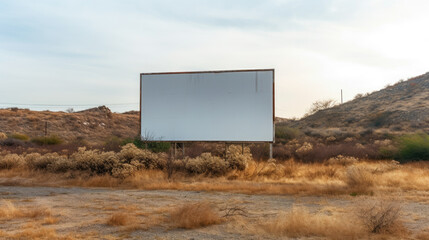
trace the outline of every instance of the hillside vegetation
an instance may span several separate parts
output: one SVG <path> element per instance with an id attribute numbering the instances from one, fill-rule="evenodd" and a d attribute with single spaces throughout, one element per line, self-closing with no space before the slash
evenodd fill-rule
<path id="1" fill-rule="evenodd" d="M 92 143 L 101 143 L 112 137 L 125 138 L 132 138 L 138 135 L 139 127 L 138 129 L 139 121 L 138 112 L 133 112 L 121 114 L 117 113 L 113 113 L 106 107 L 102 106 L 82 111 L 70 113 L 64 112 L 38 111 L 31 111 L 27 109 L 19 109 L 15 108 L 7 109 L 0 109 L 0 132 L 6 133 L 7 135 L 20 134 L 31 138 L 44 136 L 46 123 L 47 123 L 47 135 L 55 135 L 66 141 L 85 140 Z"/>
<path id="2" fill-rule="evenodd" d="M 405 81 L 401 81 L 392 86 L 388 86 L 381 90 L 368 94 L 358 94 L 354 100 L 323 110 L 321 110 L 298 121 L 290 121 L 282 124 L 295 128 L 304 129 L 340 128 L 355 132 L 367 129 L 371 129 L 393 133 L 402 133 L 419 130 L 429 132 L 429 73 L 421 75 Z"/>

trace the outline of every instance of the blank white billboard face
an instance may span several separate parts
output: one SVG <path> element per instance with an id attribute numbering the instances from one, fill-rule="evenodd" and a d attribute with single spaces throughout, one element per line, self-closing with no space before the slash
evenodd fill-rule
<path id="1" fill-rule="evenodd" d="M 264 70 L 201 72 L 175 73 L 161 73 L 141 74 L 141 133 L 142 139 L 152 141 L 170 141 L 174 142 L 187 141 L 266 142 L 273 142 L 274 136 L 273 116 L 274 96 L 274 69 Z"/>

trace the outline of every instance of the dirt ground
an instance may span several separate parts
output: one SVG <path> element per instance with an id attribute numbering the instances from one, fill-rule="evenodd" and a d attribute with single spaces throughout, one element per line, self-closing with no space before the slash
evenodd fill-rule
<path id="1" fill-rule="evenodd" d="M 337 212 L 345 213 L 350 212 L 363 201 L 378 199 L 383 196 L 302 196 L 280 195 L 252 195 L 232 193 L 193 191 L 161 190 L 129 190 L 102 188 L 0 186 L 0 205 L 4 207 L 9 204 L 9 208 L 25 210 L 44 209 L 45 213 L 30 216 L 12 217 L 0 219 L 0 230 L 3 237 L 16 238 L 24 236 L 21 232 L 28 232 L 28 238 L 32 238 L 32 232 L 45 231 L 58 238 L 138 239 L 278 239 L 279 236 L 269 234 L 259 226 L 264 223 L 277 218 L 281 213 L 291 211 L 292 208 L 303 207 L 311 214 L 320 215 L 331 215 Z M 168 220 L 170 212 L 183 204 L 202 201 L 209 202 L 219 211 L 220 216 L 225 216 L 229 209 L 236 208 L 240 210 L 236 216 L 226 217 L 224 222 L 214 225 L 190 230 L 174 227 Z M 410 238 L 415 234 L 425 230 L 429 224 L 429 199 L 425 192 L 414 192 L 414 197 L 410 199 L 410 194 L 404 195 L 396 193 L 387 198 L 401 204 L 402 218 L 405 226 L 411 231 Z M 107 223 L 110 217 L 116 213 L 123 213 L 131 219 L 128 224 L 113 226 Z M 304 239 L 320 239 L 314 237 Z"/>

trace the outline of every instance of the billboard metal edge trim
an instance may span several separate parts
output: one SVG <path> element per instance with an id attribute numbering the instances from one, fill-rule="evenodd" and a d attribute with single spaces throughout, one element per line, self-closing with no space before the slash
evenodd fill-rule
<path id="1" fill-rule="evenodd" d="M 270 68 L 268 69 L 252 69 L 230 70 L 226 70 L 204 71 L 193 71 L 171 72 L 162 72 L 144 73 L 140 73 L 139 77 L 140 85 L 140 95 L 139 104 L 140 102 L 139 111 L 139 132 L 140 140 L 143 140 L 141 135 L 142 123 L 141 113 L 142 107 L 142 75 L 152 75 L 175 74 L 189 74 L 210 73 L 218 73 L 239 72 L 243 72 L 266 71 L 272 71 L 273 75 L 273 98 L 272 102 L 273 114 L 273 137 L 272 141 L 229 141 L 207 140 L 201 140 L 197 141 L 191 140 L 182 141 L 158 140 L 145 140 L 145 142 L 188 142 L 186 143 L 193 142 L 199 142 L 222 143 L 275 143 L 275 68 Z"/>

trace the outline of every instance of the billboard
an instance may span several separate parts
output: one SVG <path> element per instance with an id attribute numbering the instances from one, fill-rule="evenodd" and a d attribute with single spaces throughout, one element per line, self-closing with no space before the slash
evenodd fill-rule
<path id="1" fill-rule="evenodd" d="M 257 69 L 255 70 L 219 71 L 191 72 L 140 73 L 140 115 L 141 139 L 147 141 L 161 141 L 180 142 L 197 141 L 220 142 L 274 142 L 274 69 Z"/>

